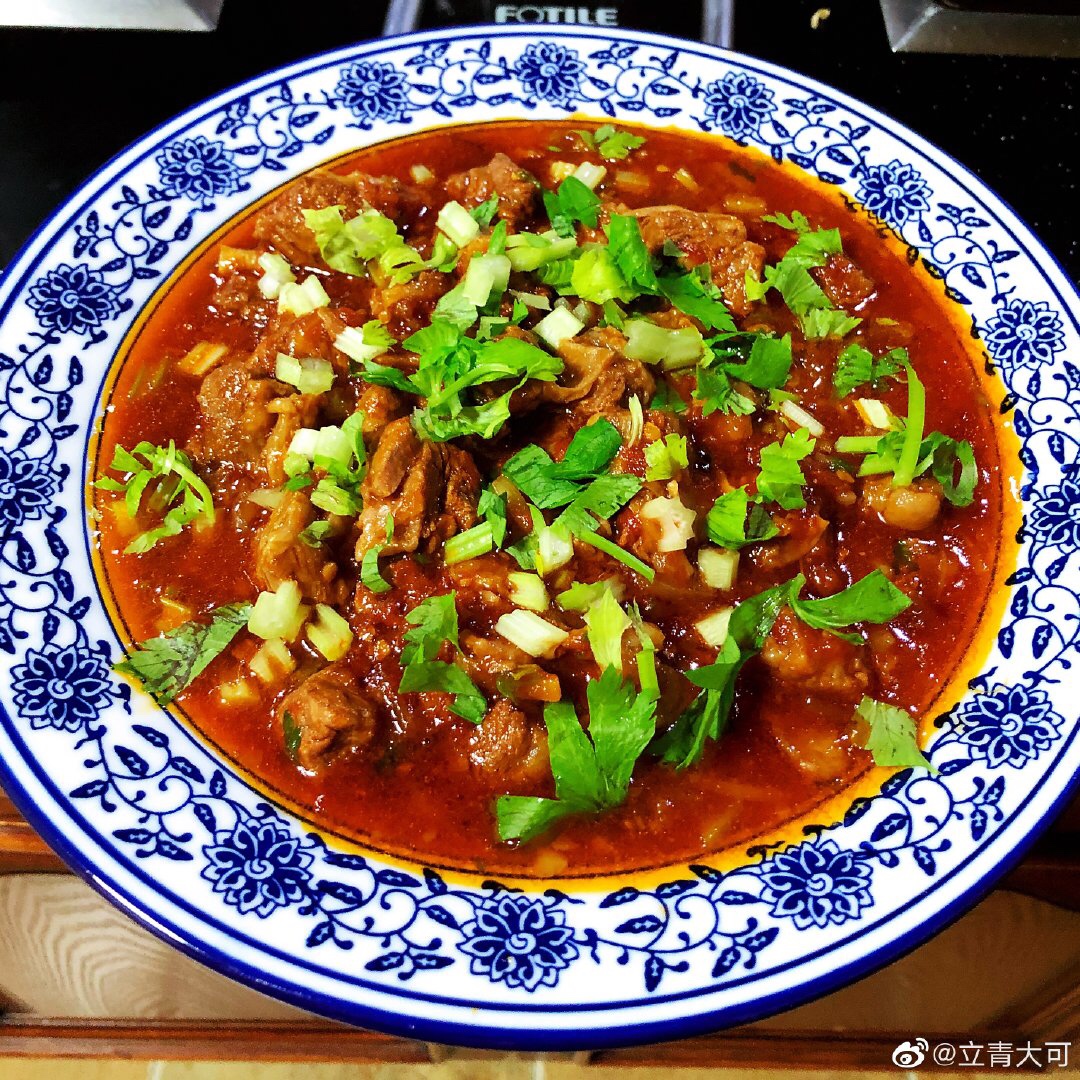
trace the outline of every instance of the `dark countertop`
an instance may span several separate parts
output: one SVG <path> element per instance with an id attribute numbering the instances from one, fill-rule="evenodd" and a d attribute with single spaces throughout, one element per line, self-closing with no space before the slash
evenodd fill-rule
<path id="1" fill-rule="evenodd" d="M 0 30 L 0 265 L 6 263 L 34 228 L 86 176 L 125 145 L 175 113 L 232 84 L 289 61 L 380 33 L 384 3 L 306 5 L 298 18 L 296 6 L 227 0 L 217 32 L 189 33 Z M 880 8 L 870 0 L 832 0 L 829 17 L 813 30 L 810 15 L 822 5 L 815 0 L 787 0 L 774 4 L 744 2 L 737 6 L 735 44 L 739 50 L 813 76 L 889 113 L 972 169 L 1026 219 L 1075 280 L 1080 278 L 1080 223 L 1075 146 L 1080 125 L 1076 105 L 1080 98 L 1080 61 L 1044 58 L 894 54 L 888 49 Z"/>

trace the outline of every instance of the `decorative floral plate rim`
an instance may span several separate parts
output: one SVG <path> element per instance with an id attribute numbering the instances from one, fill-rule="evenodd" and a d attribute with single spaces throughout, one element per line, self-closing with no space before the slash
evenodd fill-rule
<path id="1" fill-rule="evenodd" d="M 836 91 L 765 62 L 650 34 L 552 28 L 541 43 L 523 30 L 483 28 L 413 35 L 336 50 L 250 81 L 195 107 L 128 148 L 91 177 L 24 246 L 3 280 L 0 337 L 0 557 L 15 583 L 0 581 L 0 648 L 19 659 L 0 687 L 17 709 L 0 708 L 0 775 L 20 810 L 75 869 L 143 925 L 212 967 L 317 1012 L 403 1034 L 465 1044 L 538 1048 L 601 1046 L 687 1035 L 784 1009 L 886 963 L 951 921 L 1015 862 L 1076 784 L 1076 724 L 1046 672 L 1055 662 L 1067 669 L 1076 639 L 1053 630 L 1059 592 L 1078 593 L 1072 555 L 1080 540 L 1066 511 L 1077 486 L 1077 443 L 1059 431 L 1073 412 L 1080 371 L 1057 357 L 1078 334 L 1076 291 L 1021 221 L 964 168 L 893 121 Z M 68 452 L 81 425 L 88 436 L 99 395 L 73 394 L 92 359 L 106 376 L 114 342 L 180 256 L 252 199 L 343 147 L 425 126 L 513 115 L 563 116 L 582 110 L 632 120 L 697 125 L 767 149 L 855 192 L 936 268 L 950 294 L 972 310 L 986 346 L 1009 384 L 1016 432 L 1025 440 L 1027 540 L 991 668 L 943 724 L 932 751 L 949 783 L 899 773 L 877 799 L 857 803 L 843 823 L 724 873 L 704 864 L 680 870 L 660 886 L 598 894 L 458 888 L 430 869 L 414 874 L 328 850 L 236 777 L 208 767 L 205 746 L 106 679 L 105 654 L 115 655 L 116 637 L 64 568 L 75 541 L 90 542 L 80 517 L 85 454 Z M 66 758 L 105 774 L 74 789 L 53 782 L 39 761 L 74 733 L 83 736 Z M 49 557 L 54 606 L 12 605 L 20 581 L 42 586 Z M 188 785 L 180 807 L 151 810 L 145 790 L 153 779 L 163 793 Z M 645 994 L 615 1001 L 606 980 L 634 971 Z M 933 884 L 897 902 L 897 865 Z M 1018 655 L 1041 661 L 1052 646 L 1061 648 L 1013 686 L 1007 676 Z M 922 840 L 914 833 L 935 819 L 925 805 L 945 793 L 941 821 Z M 385 929 L 362 919 L 405 904 L 397 923 Z M 116 811 L 144 815 L 141 825 L 108 831 Z M 970 849 L 959 859 L 952 843 L 962 825 L 971 832 Z M 925 177 L 975 202 L 946 202 Z M 871 151 L 900 146 L 914 157 L 882 159 Z M 1004 783 L 1026 769 L 1023 798 Z M 1040 483 L 1040 473 L 1057 462 L 1060 483 Z M 42 648 L 25 644 L 33 614 Z M 253 858 L 270 871 L 266 882 L 253 880 Z M 1066 385 L 1064 398 L 1046 389 L 1054 379 Z M 952 776 L 974 777 L 965 795 Z M 1029 292 L 1017 295 L 1012 266 Z M 204 861 L 198 879 L 190 845 Z M 302 948 L 290 931 L 310 931 Z"/>

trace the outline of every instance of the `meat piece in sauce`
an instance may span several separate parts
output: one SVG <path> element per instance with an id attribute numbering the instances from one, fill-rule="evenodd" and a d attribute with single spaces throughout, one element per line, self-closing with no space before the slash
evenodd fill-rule
<path id="1" fill-rule="evenodd" d="M 558 383 L 542 384 L 538 392 L 539 400 L 570 405 L 575 416 L 581 418 L 604 414 L 625 403 L 628 398 L 635 395 L 643 402 L 650 400 L 655 389 L 655 380 L 643 362 L 625 357 L 620 352 L 627 340 L 620 332 L 610 327 L 589 331 L 579 337 L 563 341 L 558 350 L 565 366 Z"/>
<path id="2" fill-rule="evenodd" d="M 446 182 L 446 191 L 450 198 L 469 208 L 479 206 L 495 195 L 498 199 L 498 214 L 514 230 L 536 214 L 540 206 L 540 186 L 535 178 L 504 153 L 497 153 L 487 165 L 450 176 Z"/>
<path id="3" fill-rule="evenodd" d="M 685 253 L 684 261 L 690 266 L 709 263 L 714 283 L 721 289 L 727 306 L 737 315 L 746 315 L 751 308 L 745 290 L 745 275 L 748 270 L 759 279 L 764 266 L 765 252 L 761 246 L 748 240 L 745 226 L 741 219 L 727 214 L 698 212 L 675 206 L 655 206 L 632 211 L 639 222 L 643 238 L 652 253 L 659 253 L 669 240 Z"/>
<path id="4" fill-rule="evenodd" d="M 271 409 L 271 403 L 289 392 L 291 388 L 275 379 L 254 373 L 251 359 L 237 359 L 225 363 L 214 369 L 203 379 L 198 395 L 200 410 L 199 428 L 188 446 L 194 457 L 201 465 L 229 464 L 248 469 L 262 459 L 263 450 L 278 419 Z"/>
<path id="5" fill-rule="evenodd" d="M 422 198 L 417 190 L 393 177 L 370 176 L 359 173 L 344 175 L 326 172 L 316 172 L 297 180 L 257 215 L 254 230 L 255 238 L 271 245 L 294 265 L 324 266 L 312 231 L 305 224 L 302 211 L 341 205 L 343 218 L 348 220 L 370 206 L 396 221 L 420 209 Z"/>
<path id="6" fill-rule="evenodd" d="M 430 548 L 476 523 L 476 507 L 480 489 L 480 477 L 470 454 L 453 446 L 421 440 L 416 434 L 408 417 L 402 417 L 388 424 L 381 434 L 362 485 L 363 510 L 358 521 L 360 534 L 356 545 L 356 557 L 359 561 L 374 545 L 386 543 L 386 516 L 391 512 L 394 520 L 394 537 L 383 549 L 385 555 L 415 551 L 423 544 Z"/>
<path id="7" fill-rule="evenodd" d="M 299 491 L 284 491 L 279 502 L 272 510 L 267 520 L 258 531 L 255 542 L 253 575 L 260 588 L 273 591 L 290 578 L 297 583 L 304 597 L 316 603 L 343 603 L 347 591 L 343 582 L 338 579 L 338 568 L 323 545 L 311 546 L 300 539 L 300 535 L 315 519 L 315 511 L 306 494 Z"/>
<path id="8" fill-rule="evenodd" d="M 482 724 L 473 732 L 469 752 L 470 763 L 476 771 L 489 774 L 500 783 L 513 787 L 536 784 L 548 774 L 547 736 L 543 724 L 530 719 L 504 697 L 489 710 Z"/>
<path id="9" fill-rule="evenodd" d="M 854 261 L 844 254 L 836 254 L 831 256 L 825 266 L 812 269 L 811 273 L 830 301 L 836 306 L 846 308 L 854 307 L 874 294 L 876 286 L 873 281 L 862 271 Z"/>
<path id="10" fill-rule="evenodd" d="M 276 417 L 274 427 L 266 443 L 262 458 L 269 483 L 276 488 L 288 479 L 284 467 L 285 457 L 296 433 L 302 428 L 314 426 L 319 412 L 318 395 L 292 394 L 268 402 L 268 411 Z"/>
<path id="11" fill-rule="evenodd" d="M 432 313 L 439 300 L 454 284 L 454 280 L 450 275 L 432 270 L 425 270 L 408 282 L 393 284 L 372 290 L 370 300 L 371 314 L 383 323 L 395 338 L 401 339 L 430 324 Z"/>
<path id="12" fill-rule="evenodd" d="M 364 413 L 363 432 L 366 441 L 371 442 L 377 441 L 388 424 L 406 414 L 410 407 L 403 394 L 391 388 L 370 384 L 365 384 L 358 398 L 356 407 Z"/>
<path id="13" fill-rule="evenodd" d="M 360 691 L 355 677 L 347 667 L 340 663 L 325 668 L 309 677 L 280 702 L 279 715 L 286 730 L 293 724 L 299 733 L 296 755 L 297 762 L 307 770 L 318 771 L 343 752 L 362 749 L 371 743 L 376 731 L 377 717 L 375 707 Z M 290 719 L 285 721 L 286 712 Z"/>
<path id="14" fill-rule="evenodd" d="M 778 618 L 761 651 L 761 659 L 782 679 L 807 689 L 840 696 L 850 696 L 857 702 L 869 684 L 869 675 L 860 651 L 863 647 L 845 641 L 824 631 L 812 628 L 799 620 L 789 609 L 784 609 Z"/>

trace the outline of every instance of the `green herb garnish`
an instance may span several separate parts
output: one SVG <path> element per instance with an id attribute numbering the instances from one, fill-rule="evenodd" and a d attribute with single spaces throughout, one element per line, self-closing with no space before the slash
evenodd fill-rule
<path id="1" fill-rule="evenodd" d="M 868 723 L 870 731 L 864 747 L 871 752 L 876 765 L 892 767 L 921 767 L 937 772 L 919 747 L 917 726 L 914 719 L 907 711 L 865 696 L 856 709 L 856 714 Z"/>
<path id="2" fill-rule="evenodd" d="M 135 677 L 159 705 L 167 705 L 182 691 L 187 688 L 230 643 L 247 622 L 252 608 L 251 603 L 234 603 L 219 607 L 210 613 L 210 622 L 191 621 L 143 643 L 124 660 L 113 666 L 115 671 Z"/>
<path id="3" fill-rule="evenodd" d="M 803 427 L 785 436 L 782 442 L 769 444 L 762 448 L 760 456 L 761 466 L 757 479 L 757 491 L 764 499 L 775 502 L 785 509 L 798 509 L 806 506 L 802 488 L 806 481 L 799 463 L 813 451 L 816 442 Z"/>

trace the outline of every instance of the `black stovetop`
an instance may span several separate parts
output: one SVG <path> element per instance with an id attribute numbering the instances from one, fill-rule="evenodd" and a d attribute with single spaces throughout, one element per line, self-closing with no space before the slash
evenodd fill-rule
<path id="1" fill-rule="evenodd" d="M 220 89 L 288 61 L 381 33 L 384 4 L 362 0 L 341 4 L 307 4 L 300 19 L 295 6 L 244 0 L 227 0 L 218 29 L 212 33 L 171 33 L 1 30 L 0 43 L 0 265 L 5 264 L 38 223 L 94 169 L 143 132 Z M 892 115 L 972 169 L 1026 219 L 1075 280 L 1080 278 L 1080 219 L 1074 158 L 1077 139 L 1080 61 L 1042 58 L 893 54 L 888 47 L 879 6 L 869 0 L 829 0 L 830 15 L 812 29 L 811 17 L 823 4 L 816 1 L 744 2 L 736 9 L 735 44 L 740 51 L 784 65 L 835 86 Z"/>

